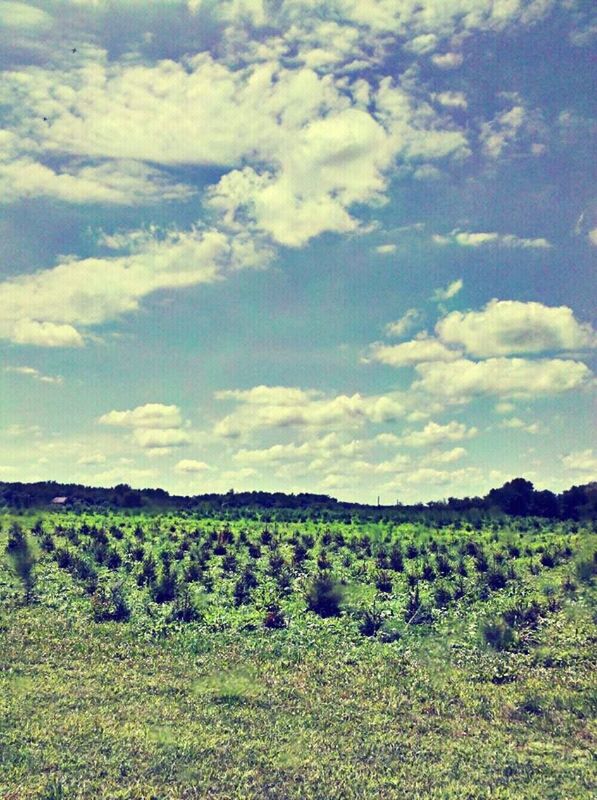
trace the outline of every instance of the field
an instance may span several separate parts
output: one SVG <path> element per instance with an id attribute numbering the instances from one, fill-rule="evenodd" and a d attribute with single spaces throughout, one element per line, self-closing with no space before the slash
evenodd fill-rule
<path id="1" fill-rule="evenodd" d="M 0 798 L 20 798 L 145 798 L 409 798 L 588 798 L 595 790 L 595 538 L 590 524 L 497 518 L 474 525 L 462 521 L 432 529 L 421 523 L 274 523 L 204 519 L 188 514 L 157 516 L 57 512 L 5 517 L 0 535 Z"/>

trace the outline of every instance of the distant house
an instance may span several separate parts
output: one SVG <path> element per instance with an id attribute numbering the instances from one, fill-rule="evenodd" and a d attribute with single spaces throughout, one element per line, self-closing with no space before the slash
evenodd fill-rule
<path id="1" fill-rule="evenodd" d="M 66 505 L 69 499 L 65 496 L 57 496 L 52 499 L 51 502 L 52 505 Z"/>

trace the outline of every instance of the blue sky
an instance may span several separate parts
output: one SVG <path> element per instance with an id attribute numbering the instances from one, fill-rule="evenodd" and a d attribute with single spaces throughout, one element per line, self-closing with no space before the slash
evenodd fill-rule
<path id="1" fill-rule="evenodd" d="M 578 0 L 163 0 L 159 1 L 41 0 L 34 3 L 0 2 L 0 382 L 0 480 L 69 480 L 95 485 L 159 486 L 183 493 L 248 489 L 321 492 L 361 501 L 406 502 L 481 493 L 518 474 L 555 491 L 596 477 L 592 421 L 597 199 L 594 188 L 594 20 L 591 3 Z"/>

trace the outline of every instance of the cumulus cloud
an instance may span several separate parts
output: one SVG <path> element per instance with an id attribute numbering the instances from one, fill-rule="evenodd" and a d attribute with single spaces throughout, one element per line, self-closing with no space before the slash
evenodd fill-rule
<path id="1" fill-rule="evenodd" d="M 178 462 L 175 467 L 175 471 L 185 474 L 193 474 L 203 472 L 212 468 L 205 462 L 191 459 L 183 459 Z"/>
<path id="2" fill-rule="evenodd" d="M 47 375 L 34 368 L 27 366 L 9 366 L 11 365 L 5 367 L 5 371 L 26 376 L 42 383 L 55 384 L 62 384 L 64 379 L 60 376 Z"/>
<path id="3" fill-rule="evenodd" d="M 431 59 L 434 65 L 443 70 L 449 70 L 458 68 L 463 62 L 463 55 L 458 52 L 449 51 L 445 53 L 438 53 L 433 55 Z"/>
<path id="4" fill-rule="evenodd" d="M 517 417 L 511 417 L 503 420 L 499 423 L 499 427 L 503 429 L 520 430 L 531 434 L 535 434 L 539 432 L 539 427 L 538 423 L 528 423 Z"/>
<path id="5" fill-rule="evenodd" d="M 421 320 L 422 316 L 419 310 L 415 308 L 409 308 L 401 318 L 393 322 L 388 323 L 385 328 L 385 334 L 392 337 L 401 338 L 407 333 Z"/>
<path id="6" fill-rule="evenodd" d="M 511 234 L 502 234 L 495 232 L 473 232 L 461 231 L 457 229 L 446 235 L 435 234 L 432 238 L 435 243 L 441 245 L 455 244 L 464 247 L 475 247 L 494 246 L 510 248 L 540 249 L 541 250 L 551 248 L 551 243 L 546 239 L 542 237 L 534 238 L 527 238 L 521 237 Z"/>
<path id="7" fill-rule="evenodd" d="M 188 432 L 178 429 L 150 429 L 138 428 L 133 431 L 133 441 L 142 448 L 150 450 L 159 451 L 167 450 L 174 447 L 180 447 L 188 445 L 191 441 Z"/>
<path id="8" fill-rule="evenodd" d="M 215 426 L 215 434 L 227 437 L 238 437 L 245 433 L 261 428 L 312 427 L 348 428 L 362 425 L 366 422 L 388 422 L 403 416 L 405 411 L 400 395 L 364 396 L 360 394 L 326 397 L 317 392 L 307 391 L 290 387 L 273 387 L 259 386 L 249 390 L 229 390 L 215 394 L 217 399 L 236 399 L 240 401 L 238 409 L 221 419 Z"/>
<path id="9" fill-rule="evenodd" d="M 5 308 L 0 310 L 0 337 L 7 338 L 17 344 L 45 347 L 84 347 L 84 340 L 80 333 L 71 325 L 33 319 L 23 315 L 17 319 L 11 319 L 15 309 Z M 33 284 L 26 279 L 15 278 L 0 285 L 0 299 L 6 296 L 10 299 L 16 295 L 17 303 L 19 298 L 19 292 L 3 291 L 10 283 L 14 287 Z M 23 308 L 23 313 L 27 314 L 27 309 Z M 21 293 L 22 298 L 26 301 L 24 297 Z"/>
<path id="10" fill-rule="evenodd" d="M 459 91 L 443 91 L 445 92 L 433 93 L 432 98 L 441 105 L 448 108 L 457 108 L 466 109 L 468 105 L 466 97 L 464 93 Z"/>
<path id="11" fill-rule="evenodd" d="M 266 263 L 271 254 L 269 250 L 242 236 L 231 237 L 213 229 L 166 233 L 161 239 L 151 231 L 133 241 L 133 253 L 106 258 L 66 259 L 56 267 L 8 279 L 0 283 L 0 336 L 16 343 L 56 347 L 79 347 L 84 344 L 83 336 L 75 326 L 97 325 L 127 312 L 136 311 L 145 296 L 160 289 L 173 289 L 217 281 L 232 270 Z"/>
<path id="12" fill-rule="evenodd" d="M 14 32 L 30 30 L 36 30 L 45 28 L 52 24 L 52 17 L 42 9 L 24 3 L 4 1 L 0 3 L 0 25 L 13 30 Z"/>
<path id="13" fill-rule="evenodd" d="M 395 253 L 397 249 L 397 244 L 382 244 L 384 245 L 379 245 L 375 248 L 375 252 L 381 255 L 391 255 Z"/>
<path id="14" fill-rule="evenodd" d="M 191 440 L 188 431 L 183 429 L 184 423 L 178 406 L 155 403 L 149 403 L 129 410 L 121 411 L 113 410 L 101 416 L 98 420 L 99 424 L 108 426 L 126 428 L 131 432 L 131 441 L 137 446 L 153 454 L 159 455 L 168 453 L 171 449 L 188 445 Z"/>
<path id="15" fill-rule="evenodd" d="M 473 427 L 468 427 L 463 423 L 452 421 L 444 425 L 431 421 L 423 429 L 416 431 L 412 431 L 400 437 L 401 444 L 411 447 L 423 447 L 441 444 L 447 442 L 473 438 L 478 432 L 477 428 Z"/>
<path id="16" fill-rule="evenodd" d="M 593 477 L 597 476 L 597 458 L 594 454 L 592 449 L 589 448 L 584 450 L 572 452 L 561 458 L 561 462 L 565 468 L 573 472 L 580 472 L 592 475 Z"/>
<path id="17" fill-rule="evenodd" d="M 170 182 L 160 171 L 137 162 L 121 161 L 68 169 L 58 171 L 30 157 L 21 157 L 5 161 L 0 157 L 0 203 L 11 203 L 21 198 L 50 197 L 66 202 L 80 204 L 100 204 L 135 205 L 172 200 L 186 200 L 196 192 L 189 186 Z"/>
<path id="18" fill-rule="evenodd" d="M 435 331 L 443 343 L 462 347 L 470 355 L 482 357 L 553 351 L 575 351 L 595 346 L 597 339 L 590 325 L 577 322 L 570 307 L 549 307 L 537 302 L 505 301 L 493 299 L 479 312 L 452 312 L 437 323 Z"/>
<path id="19" fill-rule="evenodd" d="M 422 362 L 453 361 L 461 357 L 461 352 L 449 349 L 442 342 L 422 334 L 420 337 L 408 342 L 396 345 L 386 345 L 382 343 L 376 343 L 371 346 L 369 353 L 368 360 L 374 361 L 396 367 L 411 366 Z"/>
<path id="20" fill-rule="evenodd" d="M 105 463 L 106 459 L 105 455 L 98 453 L 91 453 L 83 456 L 77 460 L 77 464 L 83 466 L 93 466 Z"/>
<path id="21" fill-rule="evenodd" d="M 182 420 L 180 409 L 175 405 L 166 405 L 158 403 L 149 403 L 131 410 L 119 411 L 113 410 L 101 416 L 98 421 L 102 425 L 133 428 L 169 429 L 182 427 Z"/>
<path id="22" fill-rule="evenodd" d="M 420 376 L 412 387 L 448 401 L 461 401 L 482 394 L 507 397 L 532 397 L 536 395 L 553 395 L 580 388 L 588 383 L 592 373 L 585 364 L 574 360 L 550 359 L 529 360 L 520 358 L 489 358 L 480 362 L 462 359 L 449 363 L 423 363 L 414 367 Z"/>
<path id="23" fill-rule="evenodd" d="M 426 460 L 430 463 L 438 464 L 453 463 L 462 459 L 467 455 L 466 449 L 462 447 L 455 447 L 446 451 L 435 451 L 426 455 Z"/>
<path id="24" fill-rule="evenodd" d="M 441 302 L 450 299 L 458 294 L 463 287 L 463 279 L 457 279 L 450 283 L 447 287 L 435 289 L 431 299 L 436 302 Z"/>

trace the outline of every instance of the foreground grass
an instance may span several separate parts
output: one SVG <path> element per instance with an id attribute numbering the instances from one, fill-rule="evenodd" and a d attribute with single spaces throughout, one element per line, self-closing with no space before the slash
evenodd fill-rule
<path id="1" fill-rule="evenodd" d="M 573 565 L 565 561 L 548 571 L 526 573 L 514 584 L 482 600 L 463 601 L 436 615 L 434 625 L 403 625 L 400 638 L 390 643 L 362 636 L 349 614 L 323 620 L 299 607 L 282 630 L 241 629 L 213 615 L 204 623 L 172 625 L 159 636 L 136 610 L 129 622 L 94 623 L 88 596 L 50 557 L 42 557 L 37 567 L 36 601 L 26 606 L 17 576 L 0 559 L 0 798 L 162 800 L 173 798 L 315 798 L 478 799 L 493 798 L 586 800 L 597 788 L 593 758 L 595 742 L 595 587 L 592 579 L 563 590 Z M 483 619 L 530 592 L 555 600 L 537 628 L 526 632 L 514 651 L 495 652 L 478 635 Z M 577 545 L 593 547 L 589 533 Z"/>
<path id="2" fill-rule="evenodd" d="M 414 641 L 410 645 L 350 644 L 334 624 L 292 641 L 284 630 L 233 640 L 220 635 L 190 646 L 175 636 L 165 644 L 132 641 L 126 626 L 67 619 L 61 611 L 38 608 L 15 609 L 2 620 L 0 795 L 5 798 L 354 798 L 589 798 L 596 777 L 590 762 L 595 731 L 591 718 L 591 642 L 586 611 L 581 604 L 555 615 L 543 632 L 544 646 L 533 654 L 503 655 L 457 647 L 437 638 Z"/>

